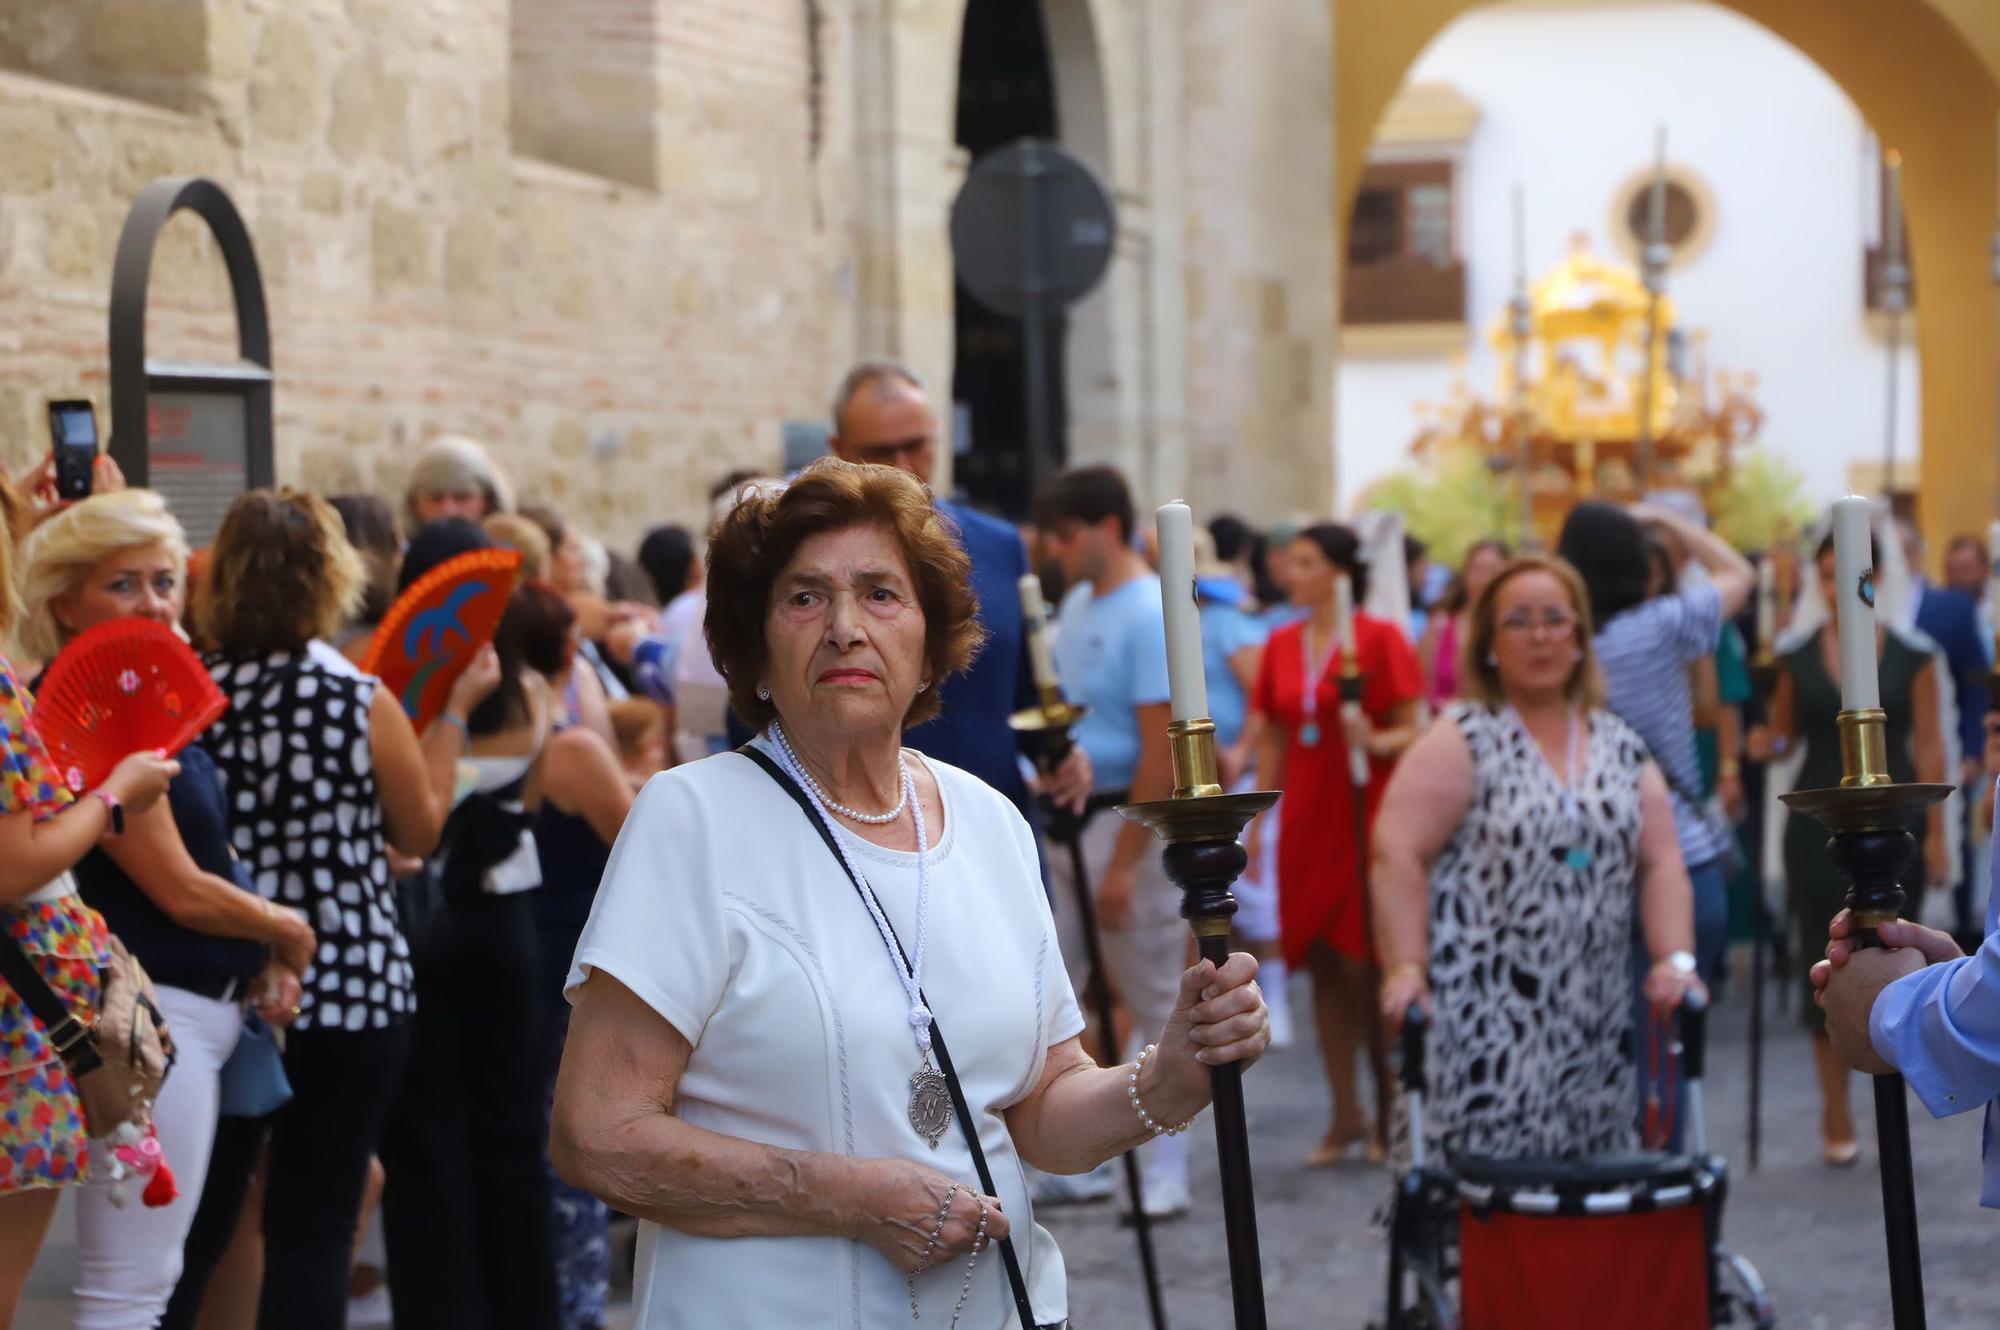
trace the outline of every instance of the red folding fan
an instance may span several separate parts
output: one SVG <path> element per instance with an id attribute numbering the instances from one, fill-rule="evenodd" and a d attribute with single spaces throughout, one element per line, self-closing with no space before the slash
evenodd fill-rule
<path id="1" fill-rule="evenodd" d="M 148 618 L 119 618 L 92 627 L 67 644 L 47 670 L 31 717 L 65 783 L 76 793 L 100 784 L 123 758 L 136 751 L 158 749 L 174 754 L 198 737 L 227 708 L 227 700 L 189 646 L 171 628 Z"/>
<path id="2" fill-rule="evenodd" d="M 401 594 L 381 621 L 361 663 L 362 672 L 376 675 L 393 691 L 420 732 L 442 713 L 454 682 L 481 648 L 492 641 L 512 593 L 523 557 L 517 550 L 488 547 L 463 553 L 426 572 Z"/>

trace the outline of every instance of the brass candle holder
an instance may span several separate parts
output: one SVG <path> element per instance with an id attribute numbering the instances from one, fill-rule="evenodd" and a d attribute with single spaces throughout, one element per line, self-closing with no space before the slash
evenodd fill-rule
<path id="1" fill-rule="evenodd" d="M 1057 762 L 1068 753 L 1071 729 L 1088 712 L 1086 707 L 1068 702 L 1056 684 L 1042 684 L 1037 687 L 1038 699 L 1037 705 L 1021 709 L 1010 716 L 1009 725 L 1015 732 L 1032 736 L 1031 743 L 1037 750 L 1034 756 L 1039 760 L 1044 759 L 1040 749 L 1044 743 L 1059 742 L 1060 751 L 1055 758 Z"/>
<path id="2" fill-rule="evenodd" d="M 1881 946 L 1877 928 L 1898 917 L 1905 900 L 1900 879 L 1916 855 L 1918 843 L 1910 824 L 1953 792 L 1950 784 L 1896 783 L 1887 769 L 1886 712 L 1876 709 L 1842 711 L 1838 717 L 1843 775 L 1838 788 L 1790 792 L 1782 798 L 1793 811 L 1813 817 L 1829 829 L 1828 855 L 1835 869 L 1850 881 L 1847 899 L 1861 947 Z M 1925 1319 L 1905 1086 L 1901 1074 L 1874 1077 L 1874 1096 L 1888 1254 L 1891 1305 L 1895 1330 L 1922 1330 Z"/>
<path id="3" fill-rule="evenodd" d="M 1228 957 L 1231 922 L 1238 906 L 1230 888 L 1249 863 L 1240 837 L 1251 820 L 1277 802 L 1278 792 L 1226 793 L 1221 785 L 1213 719 L 1172 721 L 1168 728 L 1174 790 L 1172 798 L 1120 806 L 1119 814 L 1148 828 L 1162 839 L 1164 869 L 1183 894 L 1181 913 L 1193 930 L 1201 957 L 1220 967 Z M 1265 1330 L 1266 1320 L 1240 1064 L 1210 1068 L 1214 1126 L 1217 1142 L 1236 1330 Z"/>

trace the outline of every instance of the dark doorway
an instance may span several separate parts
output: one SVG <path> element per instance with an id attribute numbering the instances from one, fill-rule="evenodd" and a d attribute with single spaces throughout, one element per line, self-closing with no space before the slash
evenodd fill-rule
<path id="1" fill-rule="evenodd" d="M 1014 519 L 1028 516 L 1033 482 L 1025 433 L 1025 368 L 1021 327 L 1015 319 L 988 311 L 959 283 L 955 293 L 955 355 L 952 388 L 957 436 L 956 485 L 974 504 Z M 1054 141 L 1058 136 L 1054 83 L 1046 30 L 1038 0 L 969 0 L 964 20 L 956 116 L 956 139 L 973 161 L 1024 136 Z M 1054 437 L 1049 445 L 1058 466 L 1066 456 L 1067 405 L 1063 369 L 1067 318 L 1052 315 L 1044 343 Z"/>

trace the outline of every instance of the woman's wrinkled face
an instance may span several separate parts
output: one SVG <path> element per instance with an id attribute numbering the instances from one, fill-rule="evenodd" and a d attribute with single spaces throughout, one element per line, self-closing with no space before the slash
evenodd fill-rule
<path id="1" fill-rule="evenodd" d="M 186 600 L 182 563 L 165 543 L 128 547 L 101 558 L 75 586 L 54 604 L 56 619 L 72 637 L 108 620 L 130 617 L 148 618 L 170 627 L 177 626 Z"/>
<path id="2" fill-rule="evenodd" d="M 1504 565 L 1506 560 L 1499 550 L 1489 545 L 1483 545 L 1472 551 L 1465 559 L 1462 572 L 1468 606 L 1476 603 L 1479 597 Z"/>
<path id="3" fill-rule="evenodd" d="M 1312 539 L 1301 537 L 1289 543 L 1285 551 L 1286 574 L 1280 580 L 1292 605 L 1309 606 L 1321 603 L 1332 597 L 1335 579 L 1339 571 L 1320 546 Z"/>
<path id="4" fill-rule="evenodd" d="M 1508 693 L 1545 693 L 1565 689 L 1579 664 L 1578 613 L 1563 582 L 1551 573 L 1532 569 L 1509 578 L 1496 592 L 1493 649 L 1502 690 Z"/>
<path id="5" fill-rule="evenodd" d="M 900 543 L 888 530 L 871 524 L 822 533 L 804 541 L 775 581 L 766 618 L 767 659 L 763 684 L 788 731 L 831 738 L 880 730 L 899 731 L 925 677 L 926 620 Z"/>
<path id="6" fill-rule="evenodd" d="M 419 526 L 443 518 L 462 518 L 478 522 L 488 515 L 484 492 L 476 488 L 467 489 L 433 490 L 419 492 L 414 499 L 413 506 Z"/>
<path id="7" fill-rule="evenodd" d="M 565 529 L 561 541 L 552 552 L 550 564 L 550 581 L 564 596 L 573 596 L 586 590 L 587 568 L 584 546 L 581 537 L 572 529 Z"/>

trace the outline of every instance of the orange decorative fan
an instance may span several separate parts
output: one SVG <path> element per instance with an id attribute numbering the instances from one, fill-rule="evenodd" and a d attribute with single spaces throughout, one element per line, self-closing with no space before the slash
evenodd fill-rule
<path id="1" fill-rule="evenodd" d="M 395 694 L 420 732 L 442 713 L 455 680 L 481 648 L 492 641 L 518 578 L 522 556 L 513 549 L 488 548 L 469 551 L 445 561 L 421 576 L 397 598 L 377 628 L 361 664 L 362 672 L 378 676 Z"/>
<path id="2" fill-rule="evenodd" d="M 198 737 L 228 707 L 226 698 L 191 648 L 171 628 L 150 619 L 120 618 L 97 625 L 73 639 L 50 666 L 37 693 L 31 721 L 48 748 L 57 770 L 74 793 L 99 785 L 123 758 L 136 751 L 158 749 L 174 754 Z"/>

